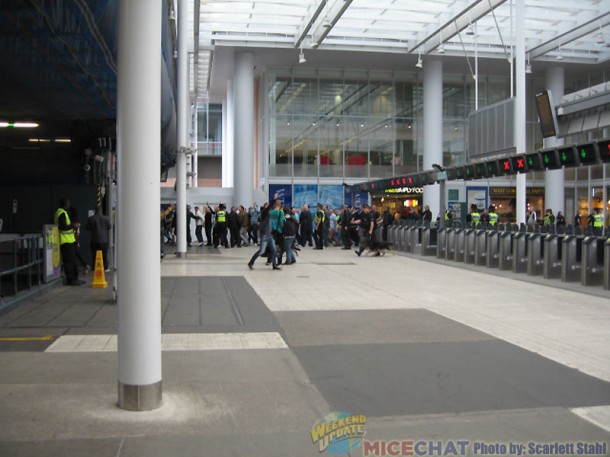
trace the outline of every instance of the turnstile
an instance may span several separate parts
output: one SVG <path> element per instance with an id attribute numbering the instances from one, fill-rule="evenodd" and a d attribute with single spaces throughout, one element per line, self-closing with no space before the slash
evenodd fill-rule
<path id="1" fill-rule="evenodd" d="M 469 228 L 462 229 L 456 229 L 455 247 L 454 260 L 460 262 L 464 262 L 465 250 L 465 242 L 467 234 L 467 231 L 474 230 Z"/>
<path id="2" fill-rule="evenodd" d="M 513 238 L 516 232 L 508 231 L 500 233 L 499 237 L 498 256 L 498 268 L 501 270 L 512 270 L 513 246 Z"/>
<path id="3" fill-rule="evenodd" d="M 518 232 L 513 236 L 513 240 L 512 267 L 512 271 L 516 273 L 522 273 L 526 271 L 527 267 L 528 246 L 527 239 L 530 234 L 523 232 Z"/>
<path id="4" fill-rule="evenodd" d="M 499 260 L 499 254 L 500 234 L 502 233 L 495 230 L 493 230 L 488 233 L 487 239 L 486 266 L 489 268 L 498 268 Z"/>
<path id="5" fill-rule="evenodd" d="M 442 259 L 446 259 L 447 243 L 447 235 L 448 227 L 440 227 L 437 229 L 436 258 Z"/>
<path id="6" fill-rule="evenodd" d="M 610 237 L 604 244 L 604 289 L 610 290 Z"/>
<path id="7" fill-rule="evenodd" d="M 544 261 L 544 251 L 545 245 L 543 242 L 543 236 L 539 233 L 533 233 L 528 236 L 527 241 L 528 245 L 527 254 L 527 265 L 526 269 L 528 276 L 543 275 Z"/>
<path id="8" fill-rule="evenodd" d="M 564 236 L 562 235 L 549 234 L 543 239 L 544 247 L 543 273 L 544 279 L 556 279 L 561 277 L 562 254 L 563 240 Z"/>
<path id="9" fill-rule="evenodd" d="M 582 242 L 584 238 L 583 236 L 570 235 L 566 235 L 563 240 L 562 254 L 562 258 L 561 281 L 568 282 L 579 281 L 581 277 Z"/>
<path id="10" fill-rule="evenodd" d="M 398 249 L 403 252 L 407 252 L 406 244 L 407 246 L 407 235 L 410 228 L 410 226 L 405 225 L 399 228 L 397 235 Z"/>
<path id="11" fill-rule="evenodd" d="M 421 246 L 421 240 L 422 226 L 412 226 L 407 233 L 407 252 L 412 253 L 417 253 Z"/>
<path id="12" fill-rule="evenodd" d="M 447 228 L 446 243 L 447 243 L 446 256 L 446 260 L 455 260 L 456 244 L 456 235 L 458 230 L 463 230 L 460 228 L 455 228 L 451 227 Z"/>
<path id="13" fill-rule="evenodd" d="M 481 229 L 475 231 L 475 239 L 474 260 L 474 264 L 482 266 L 486 265 L 487 247 L 488 237 L 491 231 Z"/>
<path id="14" fill-rule="evenodd" d="M 476 235 L 478 230 L 473 228 L 469 228 L 465 230 L 465 241 L 463 258 L 464 263 L 469 264 L 474 264 L 475 259 L 475 255 Z"/>
<path id="15" fill-rule="evenodd" d="M 426 226 L 421 229 L 421 256 L 432 256 L 436 255 L 437 250 L 438 234 L 438 229 L 435 227 Z"/>
<path id="16" fill-rule="evenodd" d="M 602 237 L 592 236 L 590 237 L 586 237 L 582 242 L 581 283 L 584 286 L 599 285 L 603 284 L 604 260 L 604 245 L 606 238 Z"/>

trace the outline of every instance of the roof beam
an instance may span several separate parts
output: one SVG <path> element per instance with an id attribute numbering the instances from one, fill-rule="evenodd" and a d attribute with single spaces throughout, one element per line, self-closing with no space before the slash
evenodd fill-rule
<path id="1" fill-rule="evenodd" d="M 559 45 L 565 46 L 571 42 L 589 34 L 598 31 L 600 28 L 610 24 L 610 12 L 607 11 L 587 21 L 561 34 L 556 35 L 551 39 L 536 46 L 527 51 L 531 59 L 544 55 L 550 51 L 557 49 Z"/>
<path id="2" fill-rule="evenodd" d="M 317 6 L 314 12 L 299 28 L 295 36 L 295 40 L 294 47 L 297 48 L 301 47 L 303 41 L 309 32 L 311 28 L 318 18 L 324 9 L 325 5 L 330 0 L 321 0 Z"/>
<path id="3" fill-rule="evenodd" d="M 408 53 L 418 52 L 425 54 L 429 52 L 438 46 L 441 38 L 446 42 L 451 39 L 470 24 L 485 16 L 507 1 L 505 0 L 478 0 L 451 18 L 432 33 L 428 35 L 423 39 L 419 41 L 408 50 Z"/>
<path id="4" fill-rule="evenodd" d="M 343 14 L 349 7 L 353 0 L 335 0 L 335 4 L 330 7 L 330 10 L 322 22 L 312 34 L 311 48 L 316 48 L 319 46 L 339 20 Z"/>

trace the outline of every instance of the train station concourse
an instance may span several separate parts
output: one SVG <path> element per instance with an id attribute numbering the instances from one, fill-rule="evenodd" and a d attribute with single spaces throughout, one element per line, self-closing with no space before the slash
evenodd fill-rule
<path id="1" fill-rule="evenodd" d="M 610 0 L 17 0 L 1 2 L 0 34 L 0 457 L 299 456 L 610 456 Z"/>

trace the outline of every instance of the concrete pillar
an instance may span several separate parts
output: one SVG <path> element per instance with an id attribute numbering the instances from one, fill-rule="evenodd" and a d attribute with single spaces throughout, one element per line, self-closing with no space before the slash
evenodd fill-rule
<path id="1" fill-rule="evenodd" d="M 516 12 L 515 31 L 515 57 L 516 61 L 515 70 L 516 75 L 515 80 L 516 84 L 515 97 L 515 116 L 514 129 L 516 149 L 517 154 L 521 154 L 526 153 L 526 89 L 525 66 L 525 0 L 516 0 L 515 5 Z M 516 180 L 516 223 L 526 223 L 526 174 L 518 174 Z"/>
<path id="2" fill-rule="evenodd" d="M 176 256 L 185 258 L 187 250 L 187 240 L 186 235 L 188 227 L 186 225 L 187 185 L 187 157 L 180 149 L 189 147 L 187 131 L 189 119 L 188 106 L 188 58 L 187 47 L 188 31 L 187 0 L 178 0 L 177 23 L 177 140 L 178 152 L 176 162 L 176 190 L 177 194 L 176 205 L 176 227 L 177 245 Z"/>
<path id="3" fill-rule="evenodd" d="M 558 170 L 547 170 L 545 173 L 545 208 L 540 208 L 541 212 L 548 208 L 552 209 L 555 216 L 560 210 L 565 216 L 565 194 L 564 190 L 565 184 L 565 170 L 562 168 Z M 564 94 L 564 68 L 559 66 L 547 69 L 545 73 L 545 86 L 550 92 L 553 103 L 558 104 Z M 544 148 L 562 146 L 565 140 L 554 137 L 549 137 L 544 140 Z M 552 109 L 556 109 L 553 105 Z"/>
<path id="4" fill-rule="evenodd" d="M 234 154 L 234 205 L 249 205 L 253 200 L 254 134 L 254 76 L 253 53 L 236 53 L 235 59 L 234 104 L 240 108 L 234 110 Z"/>
<path id="5" fill-rule="evenodd" d="M 234 103 L 233 80 L 227 80 L 226 98 L 223 102 L 223 127 L 222 160 L 222 187 L 227 188 L 234 187 L 234 171 L 233 167 L 234 161 Z"/>
<path id="6" fill-rule="evenodd" d="M 424 147 L 423 164 L 424 170 L 429 170 L 433 169 L 433 164 L 443 165 L 443 125 L 442 104 L 443 82 L 443 69 L 442 62 L 437 60 L 427 60 L 424 64 L 423 70 L 424 74 L 423 91 L 424 137 Z M 423 198 L 424 205 L 429 205 L 434 219 L 441 211 L 441 203 L 440 184 L 425 186 Z"/>
<path id="7" fill-rule="evenodd" d="M 159 244 L 160 185 L 161 55 L 161 32 L 162 10 L 161 3 L 148 0 L 119 1 L 118 42 L 117 115 L 119 202 L 118 230 L 120 234 L 120 249 L 118 253 L 118 270 L 120 289 L 118 299 L 118 404 L 120 408 L 139 411 L 155 409 L 160 406 L 162 394 L 161 347 L 161 305 Z"/>

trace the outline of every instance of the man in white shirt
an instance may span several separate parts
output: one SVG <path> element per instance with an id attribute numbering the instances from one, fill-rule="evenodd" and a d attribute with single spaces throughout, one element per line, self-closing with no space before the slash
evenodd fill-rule
<path id="1" fill-rule="evenodd" d="M 196 232 L 195 230 L 196 237 L 198 241 L 198 246 L 203 246 L 204 242 L 202 232 L 204 225 L 204 214 L 203 214 L 198 206 L 195 206 L 194 210 L 195 208 L 194 214 L 199 218 L 196 218 Z"/>

